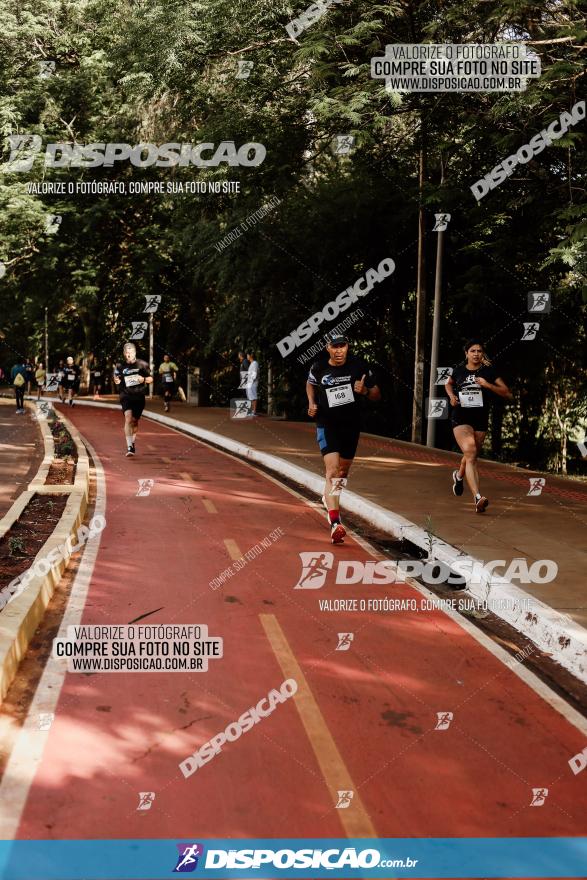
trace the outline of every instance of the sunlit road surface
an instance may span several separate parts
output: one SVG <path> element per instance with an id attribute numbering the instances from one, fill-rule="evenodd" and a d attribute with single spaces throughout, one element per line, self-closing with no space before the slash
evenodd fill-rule
<path id="1" fill-rule="evenodd" d="M 210 661 L 208 672 L 60 673 L 64 666 L 51 659 L 30 712 L 56 699 L 50 730 L 20 733 L 36 743 L 27 760 L 18 760 L 19 739 L 4 782 L 3 836 L 24 839 L 172 838 L 198 837 L 561 837 L 587 834 L 587 790 L 582 777 L 572 773 L 568 761 L 587 744 L 583 733 L 550 704 L 547 689 L 521 680 L 517 661 L 494 649 L 469 626 L 440 611 L 420 610 L 424 595 L 406 584 L 335 584 L 340 561 L 373 562 L 374 557 L 350 536 L 343 546 L 331 547 L 325 516 L 296 496 L 247 465 L 165 427 L 142 420 L 135 459 L 126 459 L 121 413 L 79 408 L 67 413 L 96 451 L 104 470 L 106 522 L 81 617 L 81 624 L 204 624 L 224 641 L 224 657 Z M 185 779 L 178 764 L 288 679 L 297 681 L 298 692 Z M 372 599 L 415 600 L 418 611 L 328 611 L 319 605 L 326 600 Z M 316 553 L 325 578 L 323 587 L 294 589 L 302 574 L 300 553 Z M 257 545 L 262 549 L 243 565 L 237 559 Z M 143 480 L 154 480 L 149 494 L 136 495 Z M 208 585 L 229 569 L 233 573 L 214 589 Z"/>

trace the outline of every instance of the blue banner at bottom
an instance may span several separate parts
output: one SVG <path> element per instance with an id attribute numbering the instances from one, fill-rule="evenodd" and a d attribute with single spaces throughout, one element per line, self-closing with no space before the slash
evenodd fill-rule
<path id="1" fill-rule="evenodd" d="M 587 878 L 587 837 L 565 838 L 449 838 L 417 839 L 410 838 L 348 839 L 220 839 L 136 840 L 0 841 L 0 880 L 167 880 L 182 874 L 203 878 L 297 878 L 301 880 L 316 878 L 467 878 Z"/>

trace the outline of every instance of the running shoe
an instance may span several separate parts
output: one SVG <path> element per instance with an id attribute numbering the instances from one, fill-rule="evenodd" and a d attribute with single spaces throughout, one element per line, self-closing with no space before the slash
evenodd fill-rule
<path id="1" fill-rule="evenodd" d="M 128 447 L 126 455 L 128 457 L 134 456 L 136 451 L 135 448 L 135 444 L 133 443 L 134 444 L 129 444 Z"/>
<path id="2" fill-rule="evenodd" d="M 464 486 L 464 482 L 463 478 L 458 479 L 458 470 L 454 470 L 452 475 L 453 479 L 453 485 L 452 490 L 454 495 L 459 497 L 463 495 Z"/>
<path id="3" fill-rule="evenodd" d="M 484 496 L 480 496 L 475 502 L 475 509 L 477 513 L 484 513 L 489 503 L 488 499 Z"/>
<path id="4" fill-rule="evenodd" d="M 164 406 L 165 412 L 169 412 L 169 410 L 170 408 L 168 403 L 165 403 Z"/>
<path id="5" fill-rule="evenodd" d="M 332 544 L 342 544 L 346 535 L 346 531 L 340 521 L 331 524 L 331 540 Z"/>

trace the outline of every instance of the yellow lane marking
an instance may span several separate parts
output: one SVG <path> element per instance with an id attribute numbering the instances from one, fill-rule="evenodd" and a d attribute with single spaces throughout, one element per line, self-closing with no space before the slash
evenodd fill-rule
<path id="1" fill-rule="evenodd" d="M 350 806 L 339 811 L 338 815 L 346 833 L 349 838 L 362 838 L 377 837 L 375 829 L 357 791 L 347 768 L 303 673 L 288 643 L 282 628 L 274 615 L 260 614 L 260 620 L 277 660 L 286 679 L 292 678 L 298 683 L 298 689 L 293 699 L 328 788 L 335 804 L 338 800 L 337 791 L 354 791 Z"/>
<path id="2" fill-rule="evenodd" d="M 168 457 L 162 456 L 161 457 L 161 461 L 165 463 L 166 464 L 172 464 L 174 463 L 173 460 Z"/>
<path id="3" fill-rule="evenodd" d="M 193 477 L 187 472 L 179 472 L 179 474 L 180 478 L 188 482 L 193 482 Z"/>
<path id="4" fill-rule="evenodd" d="M 202 498 L 202 502 L 206 510 L 210 513 L 217 514 L 218 512 L 214 504 L 211 500 L 206 498 Z"/>
<path id="5" fill-rule="evenodd" d="M 224 539 L 225 545 L 232 560 L 237 560 L 242 557 L 242 553 L 239 548 L 235 541 L 231 539 Z"/>

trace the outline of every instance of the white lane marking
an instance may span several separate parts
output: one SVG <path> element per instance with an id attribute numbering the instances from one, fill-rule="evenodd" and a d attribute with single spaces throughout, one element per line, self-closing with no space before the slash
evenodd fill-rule
<path id="1" fill-rule="evenodd" d="M 50 731 L 39 730 L 39 713 L 55 713 L 67 668 L 67 659 L 58 660 L 50 656 L 41 677 L 22 728 L 17 736 L 0 785 L 0 839 L 13 839 L 16 835 L 31 787 L 42 757 Z M 66 638 L 67 627 L 79 624 L 85 606 L 90 583 L 96 562 L 102 532 L 86 542 L 57 637 Z M 94 449 L 88 441 L 83 439 L 94 460 L 96 479 L 96 499 L 94 515 L 106 516 L 106 487 L 103 467 Z"/>

